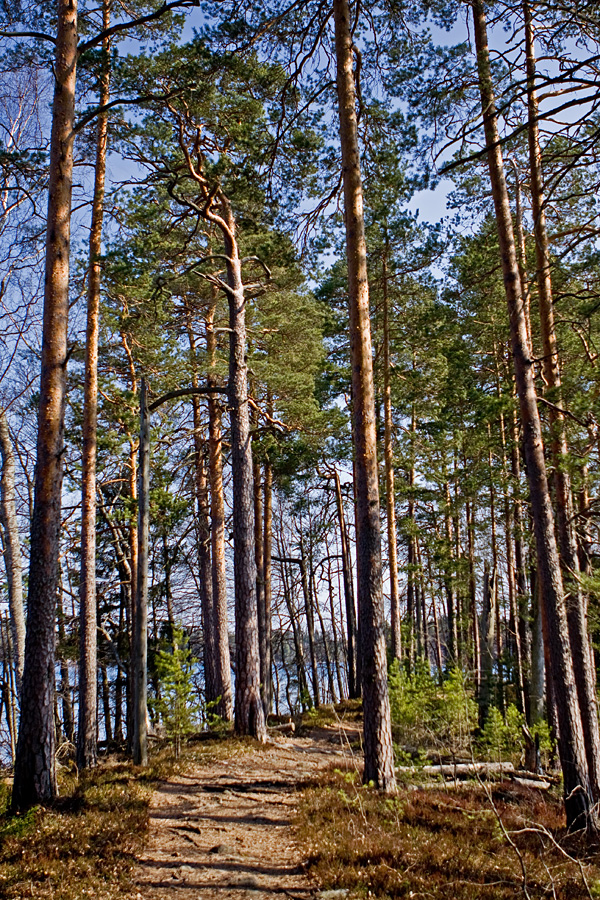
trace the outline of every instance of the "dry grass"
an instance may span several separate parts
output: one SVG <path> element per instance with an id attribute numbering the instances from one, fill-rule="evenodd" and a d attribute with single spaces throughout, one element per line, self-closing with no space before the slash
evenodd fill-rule
<path id="1" fill-rule="evenodd" d="M 309 872 L 323 888 L 348 888 L 355 897 L 404 898 L 435 900 L 506 900 L 519 897 L 579 900 L 588 897 L 600 897 L 600 855 L 597 849 L 585 849 L 579 840 L 565 833 L 561 799 L 505 782 L 487 785 L 488 797 L 482 785 L 472 784 L 450 790 L 430 785 L 429 789 L 402 788 L 395 797 L 386 797 L 360 785 L 356 772 L 334 770 L 305 792 L 300 810 L 298 829 L 309 856 Z"/>
<path id="2" fill-rule="evenodd" d="M 43 898 L 47 900 L 82 900 L 88 896 L 99 900 L 128 900 L 138 895 L 132 878 L 136 857 L 145 843 L 148 827 L 148 807 L 154 784 L 174 771 L 183 770 L 192 762 L 205 763 L 228 756 L 242 754 L 256 749 L 256 742 L 214 738 L 192 742 L 184 748 L 180 759 L 175 763 L 170 748 L 164 748 L 153 755 L 150 766 L 143 771 L 127 761 L 111 758 L 92 772 L 77 778 L 73 772 L 61 770 L 60 799 L 53 808 L 36 807 L 23 816 L 12 816 L 8 811 L 10 792 L 8 785 L 0 786 L 0 899 L 19 900 L 23 898 Z"/>

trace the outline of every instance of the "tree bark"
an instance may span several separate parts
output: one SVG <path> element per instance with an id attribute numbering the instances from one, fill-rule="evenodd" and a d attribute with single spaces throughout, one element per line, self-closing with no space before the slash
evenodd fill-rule
<path id="1" fill-rule="evenodd" d="M 302 589 L 306 617 L 310 659 L 311 667 L 311 676 L 313 695 L 313 702 L 315 707 L 320 707 L 320 701 L 319 679 L 315 639 L 314 613 L 310 588 L 303 541 L 301 535 L 300 540 L 300 551 L 301 555 L 298 563 L 300 568 Z"/>
<path id="2" fill-rule="evenodd" d="M 344 199 L 349 292 L 350 333 L 353 397 L 353 432 L 356 476 L 358 593 L 364 721 L 365 763 L 363 778 L 385 791 L 395 791 L 395 780 L 388 691 L 382 579 L 378 468 L 366 250 L 357 126 L 356 103 L 349 7 L 347 0 L 333 0 L 336 51 L 338 103 L 344 188 Z"/>
<path id="3" fill-rule="evenodd" d="M 444 530 L 447 549 L 447 555 L 444 564 L 444 583 L 447 601 L 448 639 L 448 661 L 449 667 L 458 666 L 458 631 L 456 597 L 453 585 L 453 575 L 451 571 L 453 560 L 453 524 L 451 514 L 451 500 L 448 482 L 444 482 L 445 505 L 444 516 Z"/>
<path id="4" fill-rule="evenodd" d="M 208 399 L 209 423 L 209 467 L 211 518 L 211 541 L 213 624 L 215 631 L 215 685 L 220 699 L 216 708 L 218 715 L 226 721 L 233 721 L 233 703 L 231 681 L 231 668 L 229 644 L 229 632 L 225 559 L 225 512 L 223 482 L 222 437 L 222 406 L 215 394 L 209 394 Z M 214 372 L 216 349 L 216 336 L 214 328 L 214 303 L 212 303 L 206 325 L 206 337 L 209 368 L 207 382 L 209 387 L 217 387 L 217 378 Z"/>
<path id="5" fill-rule="evenodd" d="M 77 763 L 79 768 L 91 768 L 97 764 L 97 633 L 96 578 L 96 468 L 97 434 L 98 356 L 98 343 L 100 308 L 101 250 L 108 127 L 108 115 L 98 116 L 96 142 L 95 178 L 89 246 L 89 260 L 83 415 L 81 530 L 79 696 L 77 750 Z M 110 44 L 107 37 L 103 43 L 103 54 L 99 101 L 100 108 L 108 104 L 110 79 L 109 60 Z M 110 0 L 103 0 L 103 31 L 110 27 Z"/>
<path id="6" fill-rule="evenodd" d="M 257 602 L 260 669 L 260 689 L 265 715 L 269 714 L 268 689 L 267 685 L 268 677 L 267 615 L 266 611 L 264 589 L 264 555 L 263 498 L 263 486 L 261 482 L 261 466 L 257 459 L 253 459 L 254 518 L 255 541 L 254 539 L 257 579 Z"/>
<path id="7" fill-rule="evenodd" d="M 0 525 L 2 529 L 5 567 L 8 592 L 12 641 L 15 669 L 17 693 L 20 697 L 24 662 L 25 640 L 25 619 L 23 597 L 21 548 L 16 508 L 15 479 L 15 460 L 5 411 L 0 407 L 0 457 L 1 461 L 0 482 Z"/>
<path id="8" fill-rule="evenodd" d="M 518 266 L 513 227 L 498 131 L 494 92 L 492 85 L 485 15 L 482 0 L 472 0 L 475 39 L 486 143 L 510 325 L 512 348 L 521 417 L 543 605 L 542 610 L 548 636 L 552 671 L 551 678 L 560 731 L 559 748 L 564 781 L 565 808 L 569 827 L 594 824 L 592 788 L 587 763 L 583 732 L 571 657 L 560 564 L 554 530 L 554 520 L 547 478 L 542 437 Z"/>
<path id="9" fill-rule="evenodd" d="M 553 481 L 557 512 L 557 528 L 564 583 L 567 589 L 566 598 L 567 615 L 575 678 L 583 728 L 588 768 L 595 800 L 600 801 L 600 736 L 596 695 L 595 676 L 591 662 L 586 605 L 579 579 L 579 561 L 576 534 L 573 526 L 574 512 L 570 478 L 567 463 L 569 453 L 565 419 L 562 409 L 562 392 L 559 355 L 554 318 L 549 246 L 546 222 L 544 189 L 538 119 L 539 112 L 536 88 L 536 65 L 533 26 L 529 1 L 523 0 L 525 28 L 529 129 L 528 127 L 531 193 L 536 255 L 536 273 L 542 342 L 544 380 L 553 405 L 549 408 L 548 415 L 551 432 L 551 449 L 553 465 Z"/>
<path id="10" fill-rule="evenodd" d="M 351 562 L 343 504 L 343 499 L 339 475 L 336 469 L 334 476 L 338 517 L 340 532 L 340 544 L 342 560 L 342 568 L 346 614 L 347 636 L 348 684 L 348 693 L 351 700 L 361 695 L 357 683 L 356 663 L 357 665 L 356 652 L 357 628 Z"/>
<path id="11" fill-rule="evenodd" d="M 531 725 L 530 710 L 529 684 L 531 671 L 532 644 L 529 613 L 526 568 L 525 560 L 523 506 L 521 498 L 521 458 L 518 416 L 516 408 L 512 415 L 511 470 L 514 499 L 513 504 L 514 538 L 518 616 L 518 626 L 521 646 L 525 703 L 525 711 L 528 721 Z"/>
<path id="12" fill-rule="evenodd" d="M 475 568 L 475 503 L 467 500 L 465 507 L 468 546 L 469 568 L 469 581 L 470 615 L 473 645 L 473 669 L 476 691 L 478 695 L 480 683 L 481 663 L 479 624 L 477 609 L 476 575 Z"/>
<path id="13" fill-rule="evenodd" d="M 64 441 L 64 414 L 66 386 L 70 230 L 73 154 L 73 132 L 77 53 L 77 0 L 58 0 L 53 106 L 49 170 L 50 175 L 47 226 L 41 370 L 33 516 L 32 520 L 26 639 L 19 732 L 12 797 L 13 809 L 23 810 L 37 803 L 52 801 L 58 794 L 56 777 L 54 707 L 55 620 L 58 571 Z"/>
<path id="14" fill-rule="evenodd" d="M 515 662 L 515 668 L 517 695 L 517 704 L 523 713 L 526 714 L 526 706 L 524 674 L 519 623 L 519 611 L 513 536 L 513 508 L 511 504 L 508 486 L 508 472 L 506 448 L 506 435 L 504 417 L 501 412 L 500 423 L 502 454 L 502 464 L 504 503 L 504 524 L 510 616 L 510 631 L 512 642 L 512 650 Z"/>
<path id="15" fill-rule="evenodd" d="M 495 690 L 493 669 L 496 656 L 496 606 L 497 602 L 496 579 L 496 571 L 493 567 L 490 573 L 490 563 L 486 560 L 484 566 L 483 597 L 481 628 L 482 637 L 481 674 L 480 690 L 478 699 L 479 711 L 479 727 L 483 728 L 488 717 L 490 707 L 493 701 Z"/>
<path id="16" fill-rule="evenodd" d="M 390 589 L 390 605 L 391 649 L 393 658 L 400 659 L 402 654 L 401 638 L 398 573 L 396 514 L 395 505 L 395 479 L 393 461 L 392 422 L 392 410 L 390 368 L 389 306 L 388 289 L 387 264 L 388 246 L 386 234 L 386 244 L 383 261 L 383 359 L 384 381 L 384 450 L 386 489 L 386 508 Z"/>
<path id="17" fill-rule="evenodd" d="M 267 459 L 264 469 L 264 526 L 263 549 L 263 574 L 265 621 L 265 650 L 264 669 L 261 676 L 267 703 L 266 708 L 266 715 L 271 711 L 273 696 L 272 658 L 272 525 L 273 509 L 272 505 L 273 499 L 272 495 L 273 487 L 273 469 L 271 463 Z"/>
<path id="18" fill-rule="evenodd" d="M 198 554 L 200 601 L 202 613 L 204 644 L 204 657 L 205 700 L 211 707 L 211 712 L 216 712 L 222 698 L 217 659 L 217 624 L 215 620 L 215 608 L 213 592 L 211 555 L 211 526 L 209 520 L 209 489 L 205 461 L 205 443 L 203 438 L 199 396 L 193 395 L 193 402 L 196 498 L 198 514 Z"/>
<path id="19" fill-rule="evenodd" d="M 135 598 L 135 607 L 132 669 L 133 673 L 133 760 L 136 765 L 146 766 L 148 762 L 147 729 L 147 650 L 149 535 L 150 421 L 145 380 L 141 379 L 140 408 L 139 475 L 138 500 L 138 558 L 137 591 Z"/>
<path id="20" fill-rule="evenodd" d="M 223 224 L 222 231 L 227 259 L 230 341 L 228 393 L 230 413 L 232 455 L 234 560 L 236 656 L 235 703 L 235 728 L 237 733 L 251 735 L 263 743 L 267 737 L 265 716 L 260 694 L 260 666 L 254 544 L 253 475 L 249 419 L 246 352 L 245 300 L 240 258 L 235 233 L 235 220 L 228 200 L 221 196 L 222 214 L 219 218 Z"/>

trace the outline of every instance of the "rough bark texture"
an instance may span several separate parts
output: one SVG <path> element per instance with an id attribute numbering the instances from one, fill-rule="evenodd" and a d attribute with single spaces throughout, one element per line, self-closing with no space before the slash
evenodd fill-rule
<path id="1" fill-rule="evenodd" d="M 348 686 L 348 696 L 353 699 L 361 695 L 357 684 L 356 659 L 356 644 L 357 638 L 356 615 L 352 577 L 351 564 L 340 479 L 337 470 L 334 475 L 337 508 L 340 532 L 340 542 L 342 562 L 342 568 L 346 614 L 347 634 Z"/>
<path id="2" fill-rule="evenodd" d="M 395 497 L 395 477 L 393 464 L 392 411 L 389 343 L 389 308 L 387 266 L 387 246 L 383 264 L 383 359 L 384 381 L 384 448 L 386 491 L 386 507 L 390 593 L 391 650 L 393 658 L 400 659 L 402 654 L 400 620 L 398 571 Z"/>
<path id="3" fill-rule="evenodd" d="M 200 398 L 199 394 L 192 394 L 194 434 L 195 496 L 197 507 L 197 543 L 200 604 L 201 608 L 203 631 L 203 654 L 205 699 L 207 703 L 219 705 L 221 697 L 217 669 L 216 627 L 212 577 L 209 479 L 207 475 L 205 458 L 206 452 L 206 444 L 201 415 Z M 192 377 L 192 385 L 196 390 L 199 386 L 196 362 L 196 346 L 191 311 L 186 302 L 185 307 L 187 334 L 194 366 Z M 207 322 L 207 346 L 210 366 L 209 329 L 213 337 L 212 318 L 214 310 L 211 305 Z M 218 714 L 217 708 L 213 705 L 210 711 Z"/>
<path id="4" fill-rule="evenodd" d="M 216 705 L 211 707 L 211 712 L 216 712 L 221 697 L 217 666 L 216 628 L 212 576 L 211 547 L 211 530 L 209 518 L 209 489 L 204 454 L 204 444 L 200 411 L 200 398 L 194 394 L 193 403 L 195 461 L 195 481 L 198 516 L 198 557 L 200 602 L 202 613 L 204 648 L 203 661 L 204 665 L 205 701 Z"/>
<path id="5" fill-rule="evenodd" d="M 575 677 L 583 727 L 588 767 L 595 800 L 600 800 L 600 737 L 594 672 L 590 655 L 586 605 L 579 581 L 579 561 L 577 543 L 574 527 L 574 512 L 570 478 L 567 467 L 568 447 L 565 419 L 562 410 L 562 391 L 558 349 L 554 318 L 549 246 L 546 224 L 542 164 L 539 137 L 537 92 L 535 87 L 536 65 L 533 28 L 529 3 L 523 2 L 525 26 L 529 128 L 528 132 L 532 212 L 533 216 L 536 254 L 536 273 L 542 342 L 544 378 L 552 405 L 549 409 L 554 490 L 557 510 L 557 527 L 566 598 L 567 616 Z"/>
<path id="6" fill-rule="evenodd" d="M 257 575 L 257 609 L 260 667 L 260 687 L 265 716 L 268 715 L 267 681 L 268 677 L 267 619 L 264 592 L 264 558 L 263 501 L 263 487 L 261 481 L 261 466 L 257 459 L 253 459 L 254 505 L 255 559 Z"/>
<path id="7" fill-rule="evenodd" d="M 480 681 L 480 669 L 481 659 L 479 625 L 477 610 L 477 598 L 475 564 L 475 503 L 467 501 L 466 506 L 466 520 L 468 544 L 469 570 L 469 612 L 470 616 L 473 648 L 472 655 L 472 668 L 477 693 L 479 691 Z"/>
<path id="8" fill-rule="evenodd" d="M 480 688 L 478 700 L 479 710 L 479 723 L 480 729 L 485 725 L 494 697 L 494 663 L 496 656 L 496 636 L 495 632 L 497 595 L 496 590 L 496 573 L 495 569 L 490 573 L 489 563 L 486 559 L 484 566 L 483 599 L 481 630 L 482 637 L 481 658 L 481 673 Z"/>
<path id="9" fill-rule="evenodd" d="M 95 178 L 89 246 L 89 261 L 83 417 L 81 552 L 80 579 L 80 631 L 79 698 L 77 747 L 77 763 L 80 768 L 90 768 L 97 764 L 97 633 L 96 584 L 96 458 L 97 434 L 98 353 L 101 265 L 100 261 L 102 232 L 108 125 L 108 115 L 98 116 L 96 142 Z M 105 106 L 109 101 L 109 42 L 107 38 L 103 45 L 104 57 L 101 78 L 99 106 Z M 103 31 L 110 26 L 110 1 L 103 0 Z"/>
<path id="10" fill-rule="evenodd" d="M 593 800 L 570 650 L 563 587 L 554 529 L 554 520 L 547 478 L 541 429 L 518 265 L 513 228 L 498 131 L 495 101 L 491 78 L 486 23 L 482 0 L 473 0 L 474 29 L 482 106 L 489 167 L 499 240 L 503 275 L 509 315 L 512 348 L 521 417 L 542 598 L 542 610 L 551 666 L 551 682 L 556 705 L 560 735 L 559 750 L 563 774 L 566 813 L 569 826 L 591 822 Z"/>
<path id="11" fill-rule="evenodd" d="M 0 524 L 2 528 L 4 557 L 9 603 L 13 659 L 14 659 L 17 692 L 20 696 L 23 671 L 25 646 L 25 618 L 23 600 L 22 569 L 21 550 L 16 508 L 15 479 L 15 460 L 5 411 L 0 407 Z"/>
<path id="12" fill-rule="evenodd" d="M 148 595 L 149 535 L 150 423 L 145 380 L 141 379 L 140 408 L 139 480 L 138 495 L 138 558 L 137 591 L 135 598 L 135 606 L 132 667 L 133 673 L 133 743 L 132 752 L 134 763 L 143 766 L 148 764 L 147 726 L 147 651 Z"/>
<path id="13" fill-rule="evenodd" d="M 228 394 L 230 414 L 232 455 L 235 613 L 236 657 L 235 701 L 235 728 L 237 733 L 250 735 L 261 741 L 266 741 L 266 723 L 260 692 L 260 667 L 254 538 L 253 473 L 248 403 L 246 349 L 245 300 L 240 258 L 235 235 L 235 221 L 228 201 L 222 197 L 223 216 L 219 217 L 223 225 L 222 230 L 227 258 L 230 342 Z"/>
<path id="14" fill-rule="evenodd" d="M 358 593 L 362 672 L 365 756 L 364 779 L 385 791 L 394 791 L 395 783 L 388 688 L 382 581 L 378 470 L 366 252 L 357 126 L 356 103 L 349 7 L 347 0 L 334 0 L 335 46 L 337 66 L 337 83 L 343 175 L 347 258 L 349 286 L 350 341 L 353 396 L 353 431 L 356 476 Z"/>
<path id="15" fill-rule="evenodd" d="M 508 471 L 506 451 L 506 439 L 504 417 L 501 413 L 500 423 L 502 450 L 502 467 L 504 486 L 504 527 L 506 551 L 507 577 L 509 598 L 510 626 L 509 630 L 512 644 L 513 655 L 515 662 L 515 677 L 517 688 L 517 700 L 522 712 L 526 713 L 526 704 L 524 674 L 520 633 L 519 628 L 519 611 L 513 536 L 513 508 L 510 501 L 508 486 Z"/>
<path id="16" fill-rule="evenodd" d="M 261 681 L 266 701 L 266 715 L 271 711 L 273 695 L 272 660 L 272 523 L 273 509 L 272 502 L 273 480 L 273 472 L 271 464 L 267 461 L 264 468 L 264 525 L 263 548 L 263 573 L 265 620 L 265 647 L 266 651 L 261 674 Z"/>
<path id="17" fill-rule="evenodd" d="M 301 536 L 300 543 L 300 551 L 301 555 L 298 561 L 300 568 L 302 589 L 307 627 L 307 632 L 311 670 L 312 694 L 314 706 L 319 707 L 320 703 L 319 676 L 316 649 L 314 619 L 313 598 L 310 590 L 306 560 L 304 550 L 303 542 Z"/>
<path id="18" fill-rule="evenodd" d="M 209 395 L 208 403 L 209 417 L 209 470 L 211 513 L 211 554 L 212 576 L 213 620 L 215 632 L 215 679 L 219 700 L 216 709 L 217 714 L 226 721 L 233 720 L 233 700 L 232 696 L 225 558 L 225 513 L 223 483 L 222 440 L 222 410 L 220 402 L 215 395 Z M 216 337 L 213 323 L 214 311 L 211 307 L 211 314 L 207 321 L 207 349 L 210 368 L 214 366 L 216 347 Z M 209 387 L 218 387 L 216 376 L 209 369 L 208 382 Z"/>
<path id="19" fill-rule="evenodd" d="M 55 79 L 49 169 L 50 174 L 47 228 L 41 370 L 33 517 L 32 521 L 27 624 L 19 732 L 12 799 L 13 809 L 24 809 L 37 803 L 53 800 L 57 795 L 55 756 L 54 698 L 55 622 L 61 512 L 67 348 L 70 228 L 73 152 L 73 130 L 77 51 L 77 0 L 59 0 L 57 7 L 57 27 L 54 75 Z"/>

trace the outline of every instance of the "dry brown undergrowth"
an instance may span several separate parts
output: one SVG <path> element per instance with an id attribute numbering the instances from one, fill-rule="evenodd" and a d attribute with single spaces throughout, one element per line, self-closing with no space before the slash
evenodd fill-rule
<path id="1" fill-rule="evenodd" d="M 506 900 L 519 897 L 577 900 L 588 897 L 600 897 L 600 855 L 598 848 L 586 849 L 579 839 L 565 834 L 562 799 L 504 781 L 484 786 L 473 784 L 446 790 L 443 786 L 426 789 L 402 788 L 395 797 L 386 797 L 360 785 L 356 771 L 329 771 L 326 775 L 303 795 L 297 830 L 307 849 L 309 873 L 326 889 L 349 888 L 351 896 L 385 898 L 421 898 L 431 900 Z M 511 847 L 503 829 L 516 847 Z"/>
<path id="2" fill-rule="evenodd" d="M 175 770 L 197 761 L 210 762 L 239 748 L 239 740 L 215 740 L 189 744 L 176 765 L 168 748 L 154 755 L 151 766 L 145 770 L 136 769 L 130 762 L 110 758 L 93 771 L 78 778 L 64 768 L 61 772 L 61 798 L 53 808 L 34 808 L 23 816 L 12 816 L 7 809 L 10 797 L 9 785 L 0 787 L 0 899 L 7 900 L 34 898 L 58 900 L 81 900 L 87 896 L 102 900 L 136 897 L 132 876 L 137 857 L 147 837 L 149 803 L 154 783 Z"/>

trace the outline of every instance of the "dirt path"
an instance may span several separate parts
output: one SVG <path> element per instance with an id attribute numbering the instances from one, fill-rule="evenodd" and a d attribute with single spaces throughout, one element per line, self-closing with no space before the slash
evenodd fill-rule
<path id="1" fill-rule="evenodd" d="M 336 728 L 320 728 L 308 737 L 275 738 L 265 750 L 250 751 L 242 749 L 233 756 L 205 765 L 192 766 L 184 775 L 178 775 L 159 785 L 150 806 L 150 838 L 138 869 L 138 899 L 143 900 L 207 900 L 214 897 L 223 900 L 265 900 L 276 897 L 308 898 L 315 895 L 302 869 L 303 860 L 291 827 L 300 785 L 320 770 L 346 755 L 346 736 Z M 351 741 L 357 735 L 347 734 Z"/>

